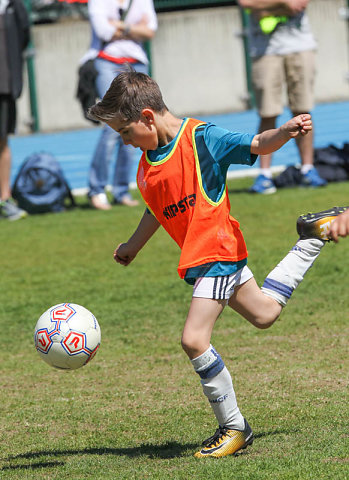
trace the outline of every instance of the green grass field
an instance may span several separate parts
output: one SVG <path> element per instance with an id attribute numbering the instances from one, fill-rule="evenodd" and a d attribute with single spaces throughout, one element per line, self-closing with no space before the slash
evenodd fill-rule
<path id="1" fill-rule="evenodd" d="M 340 480 L 349 478 L 348 412 L 348 296 L 349 238 L 327 245 L 278 321 L 271 329 L 260 331 L 227 308 L 217 324 L 212 342 L 220 352 L 232 374 L 240 408 L 256 433 L 253 446 L 237 457 L 197 460 L 193 456 L 201 441 L 214 433 L 216 425 L 196 375 L 180 346 L 181 331 L 191 297 L 191 288 L 177 277 L 178 248 L 163 231 L 158 231 L 131 266 L 126 268 L 116 265 L 112 258 L 113 249 L 134 231 L 144 207 L 130 209 L 115 206 L 111 212 L 93 211 L 81 199 L 79 208 L 62 214 L 33 216 L 21 222 L 1 222 L 0 323 L 1 327 L 0 370 L 1 374 L 0 479 L 124 479 L 179 480 L 262 479 Z M 243 179 L 229 183 L 233 213 L 241 224 L 249 251 L 249 264 L 259 284 L 297 239 L 295 224 L 298 214 L 349 204 L 348 184 L 332 184 L 322 190 L 298 189 L 283 190 L 271 196 L 252 196 L 243 191 L 252 181 Z M 33 346 L 33 330 L 38 317 L 50 306 L 62 302 L 80 303 L 97 315 L 102 331 L 102 344 L 94 360 L 80 370 L 69 372 L 52 369 L 40 359 Z"/>

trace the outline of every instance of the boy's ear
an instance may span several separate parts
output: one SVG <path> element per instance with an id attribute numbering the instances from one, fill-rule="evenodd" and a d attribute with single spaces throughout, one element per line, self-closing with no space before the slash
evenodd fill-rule
<path id="1" fill-rule="evenodd" d="M 153 110 L 149 108 L 146 108 L 142 110 L 141 114 L 141 118 L 147 125 L 151 125 L 154 124 L 155 118 L 154 112 Z"/>

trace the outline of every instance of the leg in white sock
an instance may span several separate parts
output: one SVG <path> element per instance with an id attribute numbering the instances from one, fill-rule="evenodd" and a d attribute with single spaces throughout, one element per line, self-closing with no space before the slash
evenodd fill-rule
<path id="1" fill-rule="evenodd" d="M 227 427 L 231 429 L 244 430 L 244 419 L 238 407 L 231 377 L 220 356 L 211 345 L 208 350 L 198 357 L 191 360 L 195 370 L 200 376 L 204 393 L 208 399 L 219 425 Z"/>
<path id="2" fill-rule="evenodd" d="M 312 239 L 298 240 L 292 250 L 286 256 L 269 274 L 266 278 L 262 287 L 263 293 L 277 300 L 281 305 L 285 306 L 293 291 L 303 279 L 308 270 L 309 270 L 320 253 L 322 247 L 324 246 L 325 242 L 319 239 L 311 238 Z"/>
<path id="3" fill-rule="evenodd" d="M 225 366 L 224 369 L 217 375 L 215 377 L 201 380 L 204 393 L 208 399 L 215 415 L 220 426 L 224 426 L 230 429 L 244 430 L 244 419 L 238 407 L 235 393 L 230 373 Z"/>

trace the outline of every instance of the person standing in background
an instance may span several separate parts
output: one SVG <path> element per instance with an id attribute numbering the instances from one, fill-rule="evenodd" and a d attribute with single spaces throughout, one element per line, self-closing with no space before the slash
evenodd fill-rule
<path id="1" fill-rule="evenodd" d="M 27 212 L 17 207 L 11 197 L 10 177 L 11 167 L 11 152 L 8 142 L 8 135 L 15 133 L 16 121 L 16 100 L 21 95 L 23 84 L 22 72 L 23 64 L 23 52 L 29 42 L 29 35 L 30 29 L 29 18 L 25 7 L 21 0 L 0 0 L 0 218 L 11 220 L 16 220 L 27 216 Z"/>
<path id="2" fill-rule="evenodd" d="M 114 78 L 131 65 L 134 70 L 144 73 L 148 73 L 148 59 L 143 46 L 144 42 L 153 38 L 157 27 L 157 19 L 152 0 L 89 0 L 88 7 L 90 22 L 92 30 L 92 42 L 89 55 L 95 57 L 94 61 L 97 74 L 96 85 L 98 94 L 102 99 Z M 123 144 L 119 134 L 106 125 L 102 130 L 92 161 L 89 174 L 89 196 L 92 207 L 106 211 L 111 208 L 105 190 L 108 180 L 108 169 L 112 155 L 116 150 L 116 163 L 113 177 L 112 194 L 115 203 L 130 206 L 136 206 L 139 202 L 131 198 L 129 191 L 129 183 L 133 154 L 132 146 Z"/>
<path id="3" fill-rule="evenodd" d="M 311 31 L 306 10 L 309 0 L 238 0 L 240 6 L 249 12 L 249 24 L 248 35 L 250 55 L 252 59 L 252 81 L 260 120 L 259 133 L 275 127 L 277 117 L 282 113 L 283 107 L 282 88 L 285 83 L 287 87 L 288 101 L 293 117 L 302 112 L 310 112 L 313 107 L 313 95 L 315 71 L 315 53 L 317 46 Z M 302 186 L 318 187 L 326 185 L 327 181 L 320 177 L 313 164 L 313 131 L 309 135 L 297 137 L 296 141 L 301 161 L 301 182 Z M 249 192 L 256 193 L 268 194 L 276 192 L 276 188 L 272 178 L 271 167 L 272 155 L 261 155 L 260 160 L 260 172 Z"/>

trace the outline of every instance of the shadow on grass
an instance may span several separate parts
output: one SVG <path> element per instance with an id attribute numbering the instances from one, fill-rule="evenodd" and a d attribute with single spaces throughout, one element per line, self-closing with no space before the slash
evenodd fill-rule
<path id="1" fill-rule="evenodd" d="M 33 460 L 39 457 L 57 457 L 77 455 L 110 455 L 127 456 L 131 458 L 145 455 L 152 459 L 169 459 L 183 456 L 187 451 L 195 448 L 198 444 L 182 444 L 175 442 L 169 442 L 162 445 L 144 444 L 137 447 L 119 448 L 92 448 L 64 450 L 46 450 L 24 453 L 8 457 L 7 460 L 11 465 L 0 468 L 0 472 L 8 470 L 33 469 L 58 467 L 65 464 L 61 461 L 51 461 L 26 464 L 11 464 L 11 462 L 20 459 Z M 290 430 L 273 430 L 275 431 L 261 432 L 254 435 L 255 439 L 277 435 L 289 434 L 297 431 L 290 432 Z"/>
<path id="2" fill-rule="evenodd" d="M 58 467 L 64 465 L 64 462 L 59 461 L 55 462 L 41 462 L 26 464 L 11 464 L 12 461 L 22 459 L 32 460 L 39 457 L 55 457 L 79 455 L 110 455 L 127 456 L 131 458 L 145 455 L 154 459 L 168 459 L 182 456 L 184 452 L 197 446 L 196 444 L 180 444 L 176 442 L 170 442 L 163 445 L 144 444 L 137 447 L 121 448 L 90 448 L 82 449 L 60 450 L 46 450 L 34 452 L 30 452 L 8 457 L 7 460 L 11 465 L 0 468 L 0 472 L 8 470 L 33 469 L 38 469 L 48 467 Z"/>
<path id="3" fill-rule="evenodd" d="M 299 429 L 293 428 L 295 429 L 279 430 L 268 431 L 266 432 L 254 433 L 254 438 L 255 440 L 260 438 L 273 436 L 276 435 L 292 434 L 296 433 L 300 431 Z"/>
<path id="4" fill-rule="evenodd" d="M 1 471 L 22 470 L 34 470 L 44 468 L 49 468 L 62 466 L 66 463 L 59 461 L 55 462 L 42 462 L 27 464 L 22 464 L 5 466 L 1 468 L 0 469 L 0 473 Z"/>

